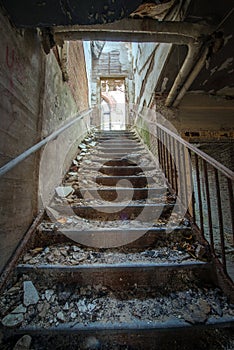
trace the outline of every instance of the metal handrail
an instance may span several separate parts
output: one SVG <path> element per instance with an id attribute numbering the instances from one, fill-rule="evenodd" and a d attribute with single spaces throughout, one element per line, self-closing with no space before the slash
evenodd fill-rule
<path id="1" fill-rule="evenodd" d="M 234 172 L 207 154 L 183 139 L 183 138 L 178 135 L 170 130 L 164 126 L 156 122 L 157 123 L 147 120 L 148 124 L 153 124 L 151 125 L 157 126 L 171 136 L 176 140 L 185 146 L 193 152 L 202 158 L 228 178 L 232 181 L 234 181 Z M 145 117 L 142 113 L 138 113 L 138 115 L 139 115 L 145 119 Z"/>
<path id="2" fill-rule="evenodd" d="M 229 169 L 225 166 L 183 139 L 177 134 L 166 127 L 155 121 L 150 120 L 141 113 L 135 112 L 137 116 L 134 123 L 136 128 L 140 117 L 143 121 L 147 123 L 149 132 L 155 128 L 155 138 L 157 146 L 158 157 L 159 163 L 164 173 L 170 187 L 175 193 L 179 199 L 181 204 L 186 210 L 193 223 L 199 230 L 204 238 L 209 242 L 212 255 L 217 263 L 222 266 L 222 270 L 228 277 L 227 266 L 227 238 L 225 235 L 225 227 L 224 212 L 228 220 L 228 230 L 234 242 L 234 196 L 233 192 L 234 172 Z M 208 169 L 208 165 L 210 169 L 210 176 L 214 177 L 214 182 L 209 182 Z M 215 245 L 215 238 L 219 237 L 220 247 Z M 212 200 L 211 193 L 214 198 L 216 205 L 212 207 Z M 222 188 L 220 185 L 220 175 L 224 177 L 222 181 Z M 222 195 L 225 190 L 225 200 Z M 202 184 L 203 186 L 205 192 L 202 191 Z"/>
<path id="3" fill-rule="evenodd" d="M 88 109 L 70 121 L 62 127 L 55 131 L 51 134 L 25 151 L 15 158 L 10 161 L 0 168 L 0 176 L 2 176 L 6 173 L 24 160 L 37 151 L 50 141 L 52 141 L 64 131 L 70 127 L 78 121 L 82 119 L 92 111 L 92 109 Z"/>
<path id="4" fill-rule="evenodd" d="M 157 123 L 156 124 L 159 128 L 163 130 L 168 134 L 174 138 L 189 149 L 202 158 L 212 166 L 222 173 L 224 175 L 230 179 L 230 180 L 234 181 L 234 172 L 204 152 L 200 150 L 196 147 L 191 144 L 165 127 Z"/>

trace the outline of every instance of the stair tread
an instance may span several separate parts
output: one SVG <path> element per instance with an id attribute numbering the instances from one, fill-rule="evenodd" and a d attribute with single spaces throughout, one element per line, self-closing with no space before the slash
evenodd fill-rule
<path id="1" fill-rule="evenodd" d="M 69 286 L 63 290 L 56 284 L 44 286 L 42 281 L 34 283 L 39 295 L 40 310 L 47 305 L 47 300 L 52 300 L 43 315 L 38 310 L 34 308 L 34 315 L 30 318 L 30 307 L 24 315 L 21 326 L 14 329 L 14 333 L 18 330 L 34 330 L 42 332 L 53 329 L 59 331 L 64 327 L 69 329 L 74 332 L 75 329 L 88 331 L 92 329 L 96 331 L 109 329 L 117 332 L 125 329 L 138 331 L 144 329 L 154 329 L 179 327 L 183 328 L 190 327 L 195 325 L 199 326 L 223 324 L 233 324 L 234 320 L 233 315 L 234 311 L 219 289 L 207 287 L 197 287 L 196 284 L 191 284 L 189 290 L 182 290 L 174 292 L 168 291 L 167 295 L 162 295 L 158 289 L 151 292 L 146 288 L 136 287 L 131 291 L 114 291 L 109 288 L 100 285 L 90 286 L 80 288 L 78 284 Z M 6 294 L 5 296 L 12 309 L 20 305 L 19 301 L 12 301 L 11 296 Z M 19 298 L 23 296 L 23 279 L 18 291 Z M 68 310 L 63 310 L 66 304 Z M 6 306 L 1 310 L 4 313 Z M 2 321 L 4 324 L 4 317 Z"/>
<path id="2" fill-rule="evenodd" d="M 77 333 L 82 334 L 82 332 L 85 334 L 97 332 L 102 332 L 107 335 L 109 330 L 110 335 L 129 332 L 139 333 L 147 331 L 161 331 L 159 330 L 171 332 L 173 330 L 182 330 L 194 327 L 194 325 L 181 319 L 169 317 L 163 321 L 142 321 L 140 320 L 128 322 L 103 322 L 79 323 L 75 321 L 67 323 L 61 323 L 56 326 L 48 326 L 46 327 L 37 325 L 21 327 L 20 329 L 16 329 L 14 333 L 17 334 L 27 333 L 28 334 L 35 334 L 39 333 L 43 335 L 49 334 L 51 335 L 60 333 L 73 334 Z M 201 328 L 209 326 L 218 327 L 218 326 L 225 327 L 230 327 L 234 325 L 234 321 L 232 316 L 226 316 L 222 317 L 212 317 L 207 320 L 206 323 L 197 323 L 196 328 Z"/>
<path id="3" fill-rule="evenodd" d="M 19 262 L 20 266 L 43 265 L 47 264 L 48 267 L 53 265 L 68 266 L 74 265 L 78 268 L 84 266 L 92 267 L 97 265 L 101 266 L 130 267 L 140 267 L 144 266 L 163 267 L 170 267 L 174 268 L 189 265 L 196 265 L 198 266 L 206 264 L 208 262 L 198 260 L 196 256 L 192 256 L 186 249 L 181 249 L 181 245 L 178 243 L 174 243 L 173 249 L 168 246 L 145 249 L 123 248 L 119 249 L 111 248 L 103 251 L 102 249 L 94 248 L 87 248 L 70 243 L 65 244 L 55 244 L 45 248 L 39 247 L 29 250 L 22 258 Z"/>

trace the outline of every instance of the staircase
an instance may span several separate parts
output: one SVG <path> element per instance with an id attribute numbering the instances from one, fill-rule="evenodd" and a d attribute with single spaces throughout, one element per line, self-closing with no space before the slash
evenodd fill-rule
<path id="1" fill-rule="evenodd" d="M 94 135 L 88 136 L 81 145 L 79 153 L 70 168 L 48 211 L 48 215 L 38 227 L 35 235 L 31 237 L 13 275 L 0 298 L 2 343 L 2 349 L 9 349 L 24 335 L 32 337 L 31 349 L 217 349 L 224 334 L 218 328 L 233 326 L 234 307 L 218 287 L 210 258 L 209 247 L 189 221 L 183 214 L 175 194 L 171 193 L 155 159 L 133 131 L 97 131 Z M 64 185 L 68 190 L 65 195 L 60 195 Z M 225 334 L 224 339 L 229 345 L 230 340 Z"/>

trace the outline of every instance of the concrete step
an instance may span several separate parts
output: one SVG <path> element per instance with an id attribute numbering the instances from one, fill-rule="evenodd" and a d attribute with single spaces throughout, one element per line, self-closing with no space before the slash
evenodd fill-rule
<path id="1" fill-rule="evenodd" d="M 82 164 L 82 171 L 84 170 L 85 171 L 94 170 L 97 172 L 111 176 L 124 176 L 137 175 L 137 174 L 149 171 L 155 171 L 155 175 L 160 174 L 161 174 L 161 172 L 156 170 L 154 166 L 138 167 L 140 166 L 109 166 L 105 165 L 95 166 L 94 165 L 90 163 L 86 165 L 86 163 Z"/>
<path id="2" fill-rule="evenodd" d="M 137 138 L 133 140 L 126 138 L 120 137 L 122 138 L 118 138 L 103 140 L 98 139 L 98 145 L 103 146 L 103 145 L 112 146 L 117 146 L 117 147 L 122 145 L 123 146 L 129 147 L 134 146 L 138 146 L 138 147 L 142 146 L 142 144 L 138 138 Z"/>
<path id="3" fill-rule="evenodd" d="M 104 200 L 110 201 L 117 200 L 117 196 L 119 196 L 122 201 L 124 197 L 126 198 L 130 198 L 133 200 L 137 200 L 153 198 L 160 198 L 165 195 L 167 194 L 167 188 L 165 187 L 139 188 L 117 187 L 108 187 L 106 188 L 88 188 L 87 190 L 91 197 L 95 199 L 95 198 L 99 199 L 100 198 Z M 86 190 L 79 191 L 81 190 L 76 190 L 75 193 L 78 197 L 82 198 L 85 191 Z"/>
<path id="4" fill-rule="evenodd" d="M 92 154 L 101 159 L 105 159 L 110 160 L 118 158 L 122 158 L 127 156 L 131 156 L 131 153 L 128 152 L 130 151 L 124 150 L 121 152 L 114 152 L 116 151 L 110 152 L 110 149 L 108 153 L 108 151 L 104 152 L 98 151 Z M 141 153 L 142 157 L 145 157 L 147 155 L 146 151 L 142 152 Z M 138 152 L 137 154 L 139 154 Z"/>
<path id="5" fill-rule="evenodd" d="M 94 179 L 93 179 L 97 184 L 105 186 L 117 186 L 119 181 L 123 180 L 127 180 L 128 182 L 132 184 L 132 186 L 137 188 L 148 187 L 146 186 L 151 185 L 155 182 L 153 178 L 140 175 L 138 176 L 130 175 L 132 176 L 98 176 Z"/>
<path id="6" fill-rule="evenodd" d="M 130 141 L 140 142 L 138 137 L 135 135 L 123 136 L 119 135 L 113 136 L 115 135 L 99 135 L 101 136 L 97 136 L 96 139 L 99 142 L 109 141 L 116 142 L 121 142 L 125 141 L 132 142 Z"/>
<path id="7" fill-rule="evenodd" d="M 126 147 L 120 144 L 116 145 L 109 146 L 111 145 L 105 145 L 101 146 L 101 145 L 97 147 L 96 148 L 97 153 L 122 153 L 126 154 L 131 153 L 136 153 L 140 151 L 145 151 L 145 148 L 140 146 L 130 146 Z"/>
<path id="8" fill-rule="evenodd" d="M 133 204 L 131 201 L 130 204 L 121 202 L 113 204 L 111 202 L 107 205 L 93 205 L 89 206 L 73 205 L 71 206 L 73 211 L 77 216 L 88 219 L 93 219 L 109 221 L 116 220 L 133 220 L 139 217 L 141 220 L 148 221 L 156 219 L 160 217 L 170 217 L 171 213 L 174 208 L 179 206 L 176 204 L 167 203 L 151 204 Z"/>
<path id="9" fill-rule="evenodd" d="M 43 340 L 43 335 L 73 335 L 77 334 L 89 336 L 94 335 L 98 338 L 102 334 L 107 335 L 111 338 L 115 335 L 120 335 L 124 333 L 139 335 L 147 333 L 152 335 L 150 339 L 152 345 L 152 336 L 157 337 L 158 332 L 171 332 L 179 329 L 185 331 L 192 328 L 215 327 L 232 327 L 234 322 L 231 306 L 220 291 L 207 285 L 200 284 L 199 290 L 196 284 L 191 285 L 189 291 L 179 290 L 175 292 L 169 287 L 166 295 L 161 295 L 161 289 L 136 286 L 130 290 L 114 290 L 110 287 L 105 287 L 101 284 L 92 286 L 82 287 L 76 283 L 72 284 L 54 283 L 53 279 L 45 282 L 37 278 L 34 283 L 39 299 L 37 307 L 27 308 L 17 327 L 4 329 L 6 337 L 24 334 L 33 336 L 40 335 Z M 23 280 L 19 279 L 18 299 L 23 298 Z M 19 301 L 12 302 L 8 295 L 12 310 L 21 305 Z"/>
<path id="10" fill-rule="evenodd" d="M 133 290 L 135 285 L 139 288 L 146 288 L 150 285 L 151 291 L 156 290 L 162 294 L 167 293 L 169 288 L 167 284 L 173 285 L 176 290 L 185 289 L 189 279 L 196 279 L 196 283 L 212 283 L 214 280 L 214 276 L 212 276 L 212 267 L 210 263 L 198 261 L 182 261 L 171 263 L 137 262 L 115 263 L 93 263 L 87 264 L 83 263 L 71 266 L 62 264 L 36 263 L 38 264 L 19 264 L 17 267 L 17 273 L 19 276 L 26 274 L 32 280 L 38 280 L 46 282 L 49 278 L 51 283 L 55 284 L 59 282 L 67 284 L 79 283 L 79 287 L 83 287 L 99 285 L 107 286 L 115 291 L 128 290 Z M 182 280 L 185 274 L 187 277 L 187 281 Z"/>

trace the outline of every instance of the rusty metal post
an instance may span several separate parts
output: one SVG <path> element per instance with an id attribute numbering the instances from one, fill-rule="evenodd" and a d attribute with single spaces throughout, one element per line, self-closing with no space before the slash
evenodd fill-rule
<path id="1" fill-rule="evenodd" d="M 220 185 L 219 181 L 218 170 L 216 169 L 214 169 L 215 178 L 216 190 L 217 201 L 218 211 L 219 226 L 220 230 L 220 235 L 221 251 L 223 268 L 225 273 L 227 272 L 226 265 L 225 245 L 224 237 L 223 218 L 222 211 L 222 207 L 220 191 Z"/>
<path id="2" fill-rule="evenodd" d="M 204 172 L 205 185 L 206 193 L 206 198 L 208 215 L 209 233 L 210 240 L 211 250 L 214 255 L 215 252 L 214 241 L 213 232 L 213 228 L 211 210 L 210 193 L 208 175 L 207 167 L 207 163 L 203 158 Z"/>
<path id="3" fill-rule="evenodd" d="M 199 155 L 195 154 L 195 158 L 196 176 L 197 181 L 198 197 L 199 208 L 200 220 L 200 226 L 201 232 L 203 235 L 204 237 L 204 228 L 203 211 L 202 198 L 201 193 L 201 189 L 200 174 L 199 163 L 198 156 Z"/>

